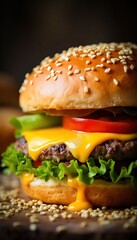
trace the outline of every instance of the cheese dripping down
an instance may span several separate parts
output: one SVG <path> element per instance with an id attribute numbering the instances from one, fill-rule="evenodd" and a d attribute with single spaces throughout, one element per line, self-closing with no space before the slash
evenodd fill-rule
<path id="1" fill-rule="evenodd" d="M 83 209 L 85 209 L 92 208 L 92 204 L 86 199 L 85 192 L 87 185 L 81 182 L 76 178 L 68 178 L 68 186 L 73 187 L 71 188 L 76 188 L 77 191 L 76 196 L 76 200 L 70 204 L 69 203 L 68 210 L 73 211 L 79 211 Z"/>

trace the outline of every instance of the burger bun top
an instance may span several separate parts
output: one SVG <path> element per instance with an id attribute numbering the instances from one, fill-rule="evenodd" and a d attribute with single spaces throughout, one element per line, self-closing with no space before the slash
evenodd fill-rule
<path id="1" fill-rule="evenodd" d="M 54 58 L 47 57 L 41 62 L 39 66 L 36 66 L 30 74 L 26 74 L 25 79 L 20 89 L 20 97 L 19 101 L 21 107 L 24 112 L 33 112 L 38 111 L 45 112 L 52 115 L 64 115 L 66 114 L 87 115 L 96 109 L 100 109 L 116 107 L 137 107 L 137 45 L 130 43 L 101 43 L 97 44 L 77 47 L 73 48 L 70 48 L 66 51 L 64 51 L 60 54 L 55 54 Z"/>

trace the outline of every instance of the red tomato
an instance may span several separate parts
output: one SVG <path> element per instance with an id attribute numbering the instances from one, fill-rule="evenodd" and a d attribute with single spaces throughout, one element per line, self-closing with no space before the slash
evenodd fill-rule
<path id="1" fill-rule="evenodd" d="M 42 162 L 41 160 L 36 160 L 38 161 L 33 161 L 33 164 L 35 168 L 39 168 L 37 167 L 41 166 Z"/>
<path id="2" fill-rule="evenodd" d="M 63 126 L 64 128 L 74 130 L 88 132 L 97 132 L 124 133 L 137 133 L 137 118 L 133 118 L 127 117 L 113 119 L 105 118 L 94 119 L 88 118 L 77 118 L 63 117 Z"/>

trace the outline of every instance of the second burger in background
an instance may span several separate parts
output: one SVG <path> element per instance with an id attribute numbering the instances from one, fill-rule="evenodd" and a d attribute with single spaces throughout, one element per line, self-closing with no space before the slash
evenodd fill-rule
<path id="1" fill-rule="evenodd" d="M 47 58 L 42 61 L 40 65 L 33 69 L 32 73 L 26 75 L 26 79 L 23 84 L 20 90 L 20 105 L 23 111 L 30 113 L 24 124 L 25 128 L 21 128 L 22 124 L 19 119 L 14 120 L 14 124 L 20 129 L 15 143 L 9 147 L 3 155 L 3 165 L 9 167 L 12 171 L 21 176 L 21 180 L 24 191 L 31 197 L 41 200 L 48 203 L 65 204 L 69 205 L 69 210 L 79 210 L 99 206 L 123 207 L 137 204 L 137 45 L 130 43 L 115 43 L 105 44 L 102 43 L 93 45 L 71 48 L 59 54 L 55 54 L 54 58 Z M 52 116 L 49 119 L 55 121 L 54 127 L 46 128 L 43 124 L 49 116 L 43 115 L 39 115 L 38 112 L 42 112 L 51 115 L 62 116 L 62 127 L 55 127 L 57 119 Z M 34 128 L 33 127 L 32 120 L 33 118 Z"/>
<path id="2" fill-rule="evenodd" d="M 22 111 L 19 109 L 18 98 L 19 94 L 18 93 L 17 83 L 14 78 L 9 75 L 10 74 L 2 73 L 1 71 L 0 76 L 0 158 L 1 160 L 1 155 L 3 151 L 5 151 L 8 145 L 14 141 L 15 141 L 15 127 L 14 127 L 10 124 L 10 120 L 13 116 L 17 116 L 15 117 L 22 115 Z"/>

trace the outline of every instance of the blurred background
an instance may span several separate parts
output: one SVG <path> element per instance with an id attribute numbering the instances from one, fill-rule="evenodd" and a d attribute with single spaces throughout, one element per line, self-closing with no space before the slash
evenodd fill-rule
<path id="1" fill-rule="evenodd" d="M 48 56 L 52 57 L 55 53 L 71 47 L 102 42 L 120 42 L 129 41 L 137 44 L 137 13 L 134 1 L 130 0 L 114 0 L 104 0 L 100 1 L 84 0 L 80 1 L 76 0 L 32 0 L 8 1 L 6 0 L 1 2 L 0 9 L 0 107 L 18 109 L 18 90 L 22 82 L 23 82 L 25 73 L 31 72 L 32 68 L 38 64 L 44 57 Z M 4 113 L 0 111 L 0 120 L 2 124 L 2 117 Z M 9 116 L 8 120 L 11 115 L 8 109 Z"/>

